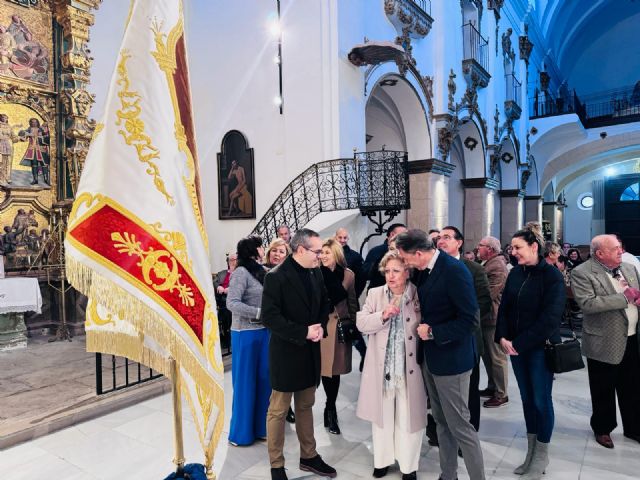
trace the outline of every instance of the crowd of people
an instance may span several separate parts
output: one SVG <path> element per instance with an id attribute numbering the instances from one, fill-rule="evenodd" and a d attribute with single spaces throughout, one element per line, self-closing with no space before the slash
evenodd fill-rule
<path id="1" fill-rule="evenodd" d="M 498 239 L 487 235 L 471 250 L 464 250 L 464 234 L 454 225 L 426 232 L 396 224 L 389 226 L 384 243 L 371 249 L 365 259 L 349 246 L 349 232 L 342 227 L 324 241 L 314 230 L 301 229 L 292 236 L 289 227 L 283 224 L 265 252 L 261 237 L 249 236 L 238 241 L 236 252 L 228 257 L 228 268 L 215 277 L 216 292 L 230 313 L 233 397 L 229 441 L 234 446 L 248 446 L 261 439 L 267 442 L 272 480 L 286 480 L 284 449 L 285 421 L 293 422 L 300 445 L 299 469 L 332 478 L 338 474 L 316 451 L 312 409 L 320 383 L 325 391 L 324 426 L 331 434 L 341 435 L 336 404 L 341 376 L 352 371 L 352 346 L 360 353 L 361 382 L 355 415 L 372 423 L 373 478 L 383 478 L 397 461 L 403 480 L 416 479 L 425 431 L 430 444 L 438 447 L 442 480 L 457 479 L 458 457 L 462 457 L 471 480 L 485 479 L 483 455 L 478 435 L 482 409 L 508 406 L 509 359 L 519 388 L 528 440 L 523 462 L 513 471 L 525 480 L 541 479 L 549 463 L 549 447 L 554 429 L 553 372 L 545 355 L 545 347 L 563 342 L 559 330 L 569 297 L 583 313 L 582 346 L 586 359 L 592 406 L 591 427 L 599 445 L 614 449 L 611 433 L 616 427 L 616 395 L 620 409 L 624 436 L 640 443 L 640 350 L 638 324 L 640 262 L 626 251 L 616 235 L 598 235 L 591 240 L 589 258 L 584 262 L 578 249 L 545 242 L 539 224 L 530 223 L 514 234 L 510 244 L 502 248 Z M 480 360 L 487 373 L 487 387 L 480 389 Z M 368 283 L 368 291 L 362 305 L 358 302 Z"/>

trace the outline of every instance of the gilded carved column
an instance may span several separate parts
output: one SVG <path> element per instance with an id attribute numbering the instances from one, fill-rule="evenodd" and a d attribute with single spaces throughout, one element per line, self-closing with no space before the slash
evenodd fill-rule
<path id="1" fill-rule="evenodd" d="M 91 10 L 98 8 L 102 0 L 53 0 L 53 12 L 64 40 L 60 45 L 59 53 L 61 61 L 59 76 L 59 95 L 65 114 L 64 136 L 66 140 L 62 146 L 63 161 L 60 174 L 68 178 L 71 189 L 65 183 L 60 194 L 61 198 L 73 198 L 95 127 L 95 122 L 88 117 L 94 98 L 86 89 L 89 82 L 92 59 L 87 48 L 89 37 L 89 30 L 95 20 Z"/>

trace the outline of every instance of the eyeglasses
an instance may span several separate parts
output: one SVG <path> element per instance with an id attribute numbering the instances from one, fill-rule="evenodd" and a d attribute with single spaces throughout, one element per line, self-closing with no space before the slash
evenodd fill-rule
<path id="1" fill-rule="evenodd" d="M 314 250 L 309 248 L 305 246 L 302 246 L 304 249 L 310 252 L 311 252 L 317 256 L 320 256 L 322 253 L 322 249 Z"/>
<path id="2" fill-rule="evenodd" d="M 446 241 L 453 240 L 454 238 L 454 237 L 444 234 L 446 235 L 442 235 L 437 239 L 442 239 Z"/>
<path id="3" fill-rule="evenodd" d="M 476 246 L 479 248 L 482 247 L 489 248 L 489 245 L 484 244 L 480 243 Z"/>

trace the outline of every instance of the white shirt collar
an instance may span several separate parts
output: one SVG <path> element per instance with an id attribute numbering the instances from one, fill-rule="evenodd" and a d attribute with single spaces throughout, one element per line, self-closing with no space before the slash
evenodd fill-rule
<path id="1" fill-rule="evenodd" d="M 427 266 L 427 269 L 428 267 L 431 271 L 433 269 L 438 257 L 440 253 L 441 252 L 437 249 L 435 249 L 435 252 L 433 256 L 429 262 Z"/>

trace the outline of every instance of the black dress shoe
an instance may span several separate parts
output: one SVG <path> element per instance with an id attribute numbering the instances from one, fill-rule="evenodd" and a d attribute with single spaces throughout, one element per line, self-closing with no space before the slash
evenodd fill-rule
<path id="1" fill-rule="evenodd" d="M 364 354 L 361 358 L 359 365 L 359 372 L 362 372 L 363 370 L 365 358 Z"/>
<path id="2" fill-rule="evenodd" d="M 595 438 L 596 442 L 604 447 L 609 449 L 613 449 L 614 445 L 610 435 L 606 434 L 602 435 L 597 435 L 596 433 Z"/>
<path id="3" fill-rule="evenodd" d="M 271 468 L 271 479 L 274 480 L 288 480 L 284 467 L 281 467 L 277 468 Z"/>
<path id="4" fill-rule="evenodd" d="M 336 477 L 337 473 L 335 469 L 330 466 L 323 461 L 320 455 L 318 455 L 310 459 L 300 459 L 300 463 L 299 466 L 300 470 L 311 472 L 321 476 L 332 478 Z"/>
<path id="5" fill-rule="evenodd" d="M 381 468 L 374 468 L 373 475 L 374 478 L 380 478 L 385 477 L 388 471 L 388 465 L 387 467 Z"/>
<path id="6" fill-rule="evenodd" d="M 402 480 L 417 480 L 417 476 L 415 471 L 407 474 L 402 473 Z"/>
<path id="7" fill-rule="evenodd" d="M 295 423 L 295 415 L 291 407 L 290 406 L 286 417 L 286 421 L 289 423 Z"/>

